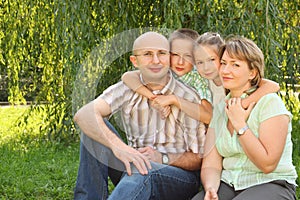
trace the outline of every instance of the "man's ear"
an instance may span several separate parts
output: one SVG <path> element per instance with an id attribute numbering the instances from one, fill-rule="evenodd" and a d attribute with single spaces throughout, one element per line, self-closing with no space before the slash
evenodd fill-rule
<path id="1" fill-rule="evenodd" d="M 135 67 L 138 68 L 137 60 L 136 56 L 132 55 L 130 56 L 130 60 Z"/>

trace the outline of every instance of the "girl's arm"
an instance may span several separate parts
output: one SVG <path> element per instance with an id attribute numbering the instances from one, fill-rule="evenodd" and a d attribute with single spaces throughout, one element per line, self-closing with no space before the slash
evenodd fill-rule
<path id="1" fill-rule="evenodd" d="M 174 105 L 176 106 L 188 115 L 194 119 L 198 120 L 208 125 L 210 121 L 212 116 L 212 105 L 206 100 L 205 99 L 201 100 L 201 103 L 193 103 L 189 101 L 182 98 L 177 97 L 174 95 L 170 95 L 166 96 L 162 95 L 158 95 L 155 99 L 154 102 L 158 104 L 163 107 L 166 106 L 170 105 Z M 194 108 L 199 108 L 197 109 Z"/>
<path id="2" fill-rule="evenodd" d="M 156 96 L 146 87 L 141 83 L 140 78 L 140 73 L 137 69 L 136 71 L 129 71 L 124 73 L 121 78 L 124 83 L 131 89 L 142 95 L 151 100 L 153 100 Z"/>
<path id="3" fill-rule="evenodd" d="M 279 84 L 276 82 L 272 81 L 268 79 L 262 79 L 262 80 L 259 85 L 258 89 L 246 98 L 245 97 L 242 101 L 242 104 L 243 108 L 248 108 L 248 107 L 252 102 L 256 102 L 262 97 L 267 94 L 272 93 L 278 92 L 280 89 Z"/>

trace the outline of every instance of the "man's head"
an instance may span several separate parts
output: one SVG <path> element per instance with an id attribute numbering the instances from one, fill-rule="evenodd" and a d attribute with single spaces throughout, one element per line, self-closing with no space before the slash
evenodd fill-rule
<path id="1" fill-rule="evenodd" d="M 134 66 L 139 69 L 141 74 L 142 74 L 143 78 L 146 83 L 165 84 L 167 80 L 167 74 L 169 69 L 170 61 L 170 56 L 169 51 L 170 49 L 169 42 L 166 37 L 158 33 L 154 32 L 146 32 L 140 36 L 136 39 L 133 45 L 133 54 L 130 59 Z"/>

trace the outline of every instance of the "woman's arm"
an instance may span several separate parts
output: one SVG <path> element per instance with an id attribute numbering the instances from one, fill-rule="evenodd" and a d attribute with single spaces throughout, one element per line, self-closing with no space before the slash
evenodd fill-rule
<path id="1" fill-rule="evenodd" d="M 142 95 L 151 100 L 153 100 L 156 96 L 146 87 L 141 83 L 140 78 L 140 73 L 137 69 L 136 71 L 129 71 L 124 73 L 121 78 L 124 83 L 131 89 Z"/>
<path id="2" fill-rule="evenodd" d="M 272 81 L 268 79 L 262 79 L 258 88 L 258 89 L 246 98 L 245 97 L 242 101 L 242 104 L 243 108 L 248 108 L 248 107 L 252 102 L 256 102 L 262 97 L 267 94 L 272 93 L 278 92 L 280 89 L 279 84 L 276 82 Z"/>
<path id="3" fill-rule="evenodd" d="M 205 191 L 213 191 L 217 192 L 219 188 L 220 184 L 222 169 L 222 159 L 223 159 L 220 154 L 219 154 L 215 145 L 216 137 L 215 139 L 215 134 L 212 130 L 214 129 L 209 129 L 206 135 L 205 147 L 204 156 L 202 163 L 201 172 L 201 181 Z"/>
<path id="4" fill-rule="evenodd" d="M 239 141 L 244 151 L 248 157 L 259 169 L 265 173 L 269 173 L 275 170 L 281 157 L 285 144 L 288 131 L 289 117 L 282 114 L 277 116 L 272 117 L 265 120 L 259 124 L 259 137 L 257 138 L 254 134 L 250 128 L 246 130 L 243 135 L 239 136 Z M 242 128 L 246 126 L 246 121 L 252 109 L 253 105 L 249 106 L 248 110 L 244 110 L 241 105 L 241 98 L 233 98 L 228 101 L 229 106 L 225 109 L 231 123 L 236 132 Z"/>
<path id="5" fill-rule="evenodd" d="M 258 139 L 249 128 L 242 136 L 239 136 L 239 140 L 241 145 L 249 159 L 261 170 L 265 173 L 269 173 L 275 170 L 281 157 L 284 148 L 288 130 L 289 117 L 285 115 L 278 115 L 280 116 L 273 117 L 262 122 L 259 129 L 259 137 Z"/>

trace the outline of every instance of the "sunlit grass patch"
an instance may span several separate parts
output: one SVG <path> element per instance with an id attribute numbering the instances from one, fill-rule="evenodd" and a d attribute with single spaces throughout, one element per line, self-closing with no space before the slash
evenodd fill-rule
<path id="1" fill-rule="evenodd" d="M 42 121 L 42 114 L 32 115 L 27 128 L 23 129 L 17 126 L 19 117 L 23 115 L 28 111 L 29 107 L 1 107 L 0 110 L 1 117 L 0 122 L 0 177 L 0 199 L 73 199 L 73 189 L 75 184 L 79 159 L 79 145 L 77 142 L 65 144 L 62 142 L 59 143 L 43 141 L 39 135 L 39 131 L 35 129 Z M 31 131 L 24 131 L 26 130 L 33 130 Z"/>

